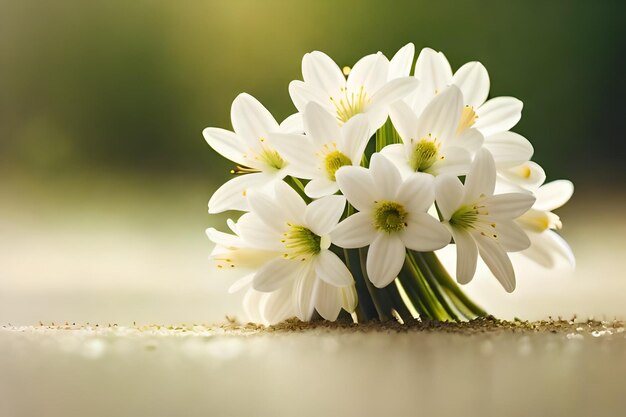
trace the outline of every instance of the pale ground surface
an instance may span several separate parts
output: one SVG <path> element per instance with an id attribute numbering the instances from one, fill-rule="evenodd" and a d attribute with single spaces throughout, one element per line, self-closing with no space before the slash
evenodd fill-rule
<path id="1" fill-rule="evenodd" d="M 230 416 L 387 415 L 394 410 L 400 415 L 521 415 L 613 416 L 623 414 L 623 388 L 626 383 L 626 337 L 616 329 L 601 334 L 581 331 L 526 333 L 452 334 L 439 332 L 375 333 L 314 331 L 294 334 L 222 334 L 211 329 L 186 332 L 137 332 L 118 327 L 112 331 L 99 329 L 56 332 L 0 330 L 0 416 Z M 45 322 L 91 324 L 211 323 L 223 321 L 226 314 L 242 318 L 239 296 L 225 294 L 234 277 L 217 276 L 207 268 L 208 243 L 202 229 L 219 220 L 205 214 L 210 188 L 182 180 L 125 182 L 105 177 L 88 182 L 39 184 L 26 179 L 0 182 L 0 324 L 19 326 Z M 518 287 L 514 294 L 506 294 L 483 270 L 465 290 L 492 313 L 503 318 L 541 319 L 553 316 L 605 319 L 626 318 L 625 244 L 624 197 L 596 191 L 589 195 L 579 189 L 579 198 L 560 213 L 566 226 L 563 232 L 577 254 L 577 270 L 544 271 L 524 263 L 518 264 Z"/>
<path id="2" fill-rule="evenodd" d="M 357 331 L 336 329 L 269 332 L 246 329 L 193 326 L 174 328 L 70 327 L 66 330 L 27 327 L 0 330 L 0 416 L 164 416 L 382 416 L 386 415 L 481 416 L 617 416 L 623 414 L 623 388 L 626 383 L 626 335 L 623 322 L 589 325 L 585 323 L 566 323 L 550 331 L 498 329 L 480 325 L 471 331 L 414 330 L 398 333 L 392 330 Z"/>

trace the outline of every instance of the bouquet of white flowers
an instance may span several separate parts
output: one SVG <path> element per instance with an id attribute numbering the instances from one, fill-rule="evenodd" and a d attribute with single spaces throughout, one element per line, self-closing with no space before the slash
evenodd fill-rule
<path id="1" fill-rule="evenodd" d="M 549 268 L 559 256 L 574 264 L 573 254 L 563 239 L 552 230 L 562 227 L 553 210 L 568 201 L 573 191 L 572 183 L 563 179 L 543 185 L 546 175 L 540 166 L 530 160 L 534 149 L 527 139 L 509 130 L 521 119 L 522 102 L 510 96 L 487 99 L 490 85 L 488 73 L 480 62 L 468 62 L 454 73 L 444 54 L 425 47 L 415 62 L 414 76 L 410 75 L 415 53 L 413 44 L 407 44 L 390 61 L 381 52 L 363 57 L 351 68 L 340 69 L 332 59 L 318 50 L 305 55 L 302 62 L 303 81 L 291 81 L 288 90 L 298 112 L 279 124 L 261 103 L 246 93 L 235 98 L 230 112 L 234 132 L 210 127 L 202 132 L 210 147 L 236 164 L 235 177 L 221 186 L 209 200 L 209 213 L 236 210 L 246 212 L 236 221 L 227 221 L 232 234 L 209 228 L 206 234 L 216 244 L 210 258 L 217 268 L 241 270 L 241 278 L 230 290 L 247 289 L 243 304 L 252 320 L 270 324 L 294 316 L 307 321 L 317 314 L 331 322 L 341 315 L 359 322 L 394 319 L 405 322 L 414 318 L 459 321 L 487 314 L 458 288 L 473 279 L 479 255 L 507 292 L 515 290 L 515 272 L 507 253 L 521 251 L 533 260 Z M 434 252 L 450 244 L 456 245 L 456 283 L 447 272 Z"/>

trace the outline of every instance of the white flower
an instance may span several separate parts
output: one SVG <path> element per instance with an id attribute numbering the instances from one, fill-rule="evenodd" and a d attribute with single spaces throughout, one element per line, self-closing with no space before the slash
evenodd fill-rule
<path id="1" fill-rule="evenodd" d="M 428 107 L 433 99 L 452 85 L 457 86 L 462 91 L 462 112 L 456 128 L 456 134 L 463 137 L 471 127 L 477 130 L 484 136 L 484 145 L 493 155 L 498 172 L 524 163 L 529 160 L 533 152 L 532 144 L 522 136 L 508 131 L 520 120 L 523 103 L 514 97 L 498 97 L 485 101 L 489 93 L 490 84 L 488 72 L 480 62 L 467 62 L 453 74 L 449 63 L 444 55 L 429 48 L 423 48 L 416 62 L 415 75 L 421 82 L 412 102 L 412 109 L 419 115 Z"/>
<path id="2" fill-rule="evenodd" d="M 352 275 L 340 258 L 329 249 L 331 244 L 330 233 L 336 226 L 345 209 L 345 198 L 341 196 L 328 196 L 317 200 L 307 205 L 294 190 L 281 181 L 277 183 L 274 197 L 260 192 L 250 192 L 249 199 L 251 213 L 244 214 L 238 223 L 239 231 L 245 243 L 257 249 L 278 253 L 275 257 L 267 262 L 255 272 L 252 282 L 253 289 L 263 292 L 273 292 L 289 286 L 297 316 L 302 320 L 309 320 L 315 308 L 326 320 L 335 320 L 342 307 L 351 313 L 356 306 L 356 294 Z"/>
<path id="3" fill-rule="evenodd" d="M 218 128 L 206 128 L 203 132 L 205 139 L 212 148 L 226 158 L 238 164 L 238 168 L 233 173 L 241 174 L 225 183 L 214 193 L 209 202 L 209 213 L 217 213 L 228 210 L 247 210 L 248 206 L 246 197 L 249 190 L 270 186 L 276 181 L 281 180 L 289 173 L 286 169 L 288 163 L 273 147 L 268 140 L 268 134 L 275 132 L 291 132 L 298 131 L 301 124 L 300 116 L 294 115 L 286 119 L 282 128 L 264 106 L 252 96 L 244 93 L 236 97 L 232 104 L 231 111 L 231 119 L 234 132 Z"/>
<path id="4" fill-rule="evenodd" d="M 414 172 L 420 172 L 435 175 L 446 173 L 454 175 L 465 175 L 471 162 L 473 152 L 480 148 L 484 138 L 476 129 L 468 128 L 458 137 L 457 128 L 463 112 L 463 97 L 461 91 L 455 86 L 451 86 L 431 100 L 424 110 L 419 119 L 406 103 L 399 101 L 392 105 L 390 109 L 390 117 L 404 144 L 387 145 L 381 153 L 394 162 L 404 176 Z"/>
<path id="5" fill-rule="evenodd" d="M 350 165 L 359 165 L 370 137 L 367 117 L 363 115 L 355 116 L 342 126 L 338 125 L 336 119 L 315 102 L 310 102 L 304 112 L 304 128 L 306 136 L 283 134 L 272 135 L 272 142 L 280 153 L 288 158 L 291 163 L 290 174 L 297 177 L 311 180 L 305 187 L 306 194 L 313 198 L 334 194 L 339 190 L 335 180 L 335 173 L 341 166 Z"/>
<path id="6" fill-rule="evenodd" d="M 539 264 L 549 268 L 554 266 L 557 255 L 568 261 L 572 268 L 575 267 L 575 258 L 569 245 L 554 230 L 561 229 L 562 225 L 559 216 L 551 212 L 566 203 L 572 196 L 574 189 L 573 184 L 567 180 L 557 180 L 543 185 L 534 191 L 536 201 L 530 210 L 517 219 L 517 223 L 527 232 L 532 245 L 522 253 Z"/>
<path id="7" fill-rule="evenodd" d="M 511 97 L 497 97 L 486 101 L 489 93 L 490 83 L 489 76 L 484 66 L 479 62 L 470 62 L 463 65 L 453 74 L 450 64 L 443 53 L 435 51 L 429 48 L 424 48 L 420 53 L 416 61 L 415 76 L 421 82 L 414 96 L 415 101 L 411 104 L 417 114 L 421 113 L 433 97 L 442 92 L 450 85 L 456 85 L 463 92 L 464 102 L 464 111 L 458 127 L 461 131 L 470 127 L 478 129 L 486 138 L 495 133 L 508 131 L 520 121 L 523 104 L 519 99 Z"/>
<path id="8" fill-rule="evenodd" d="M 520 190 L 529 190 L 536 189 L 545 182 L 546 176 L 545 172 L 540 165 L 532 161 L 527 161 L 523 163 L 512 167 L 502 167 L 498 169 L 497 184 Z"/>
<path id="9" fill-rule="evenodd" d="M 302 113 L 309 102 L 316 102 L 336 118 L 339 123 L 345 123 L 355 115 L 363 113 L 368 117 L 372 133 L 386 122 L 388 114 L 388 105 L 405 97 L 417 88 L 418 80 L 405 74 L 408 62 L 412 60 L 410 47 L 404 47 L 392 63 L 381 53 L 368 55 L 359 60 L 350 71 L 347 79 L 334 61 L 327 55 L 319 51 L 308 53 L 303 57 L 302 66 L 303 81 L 297 80 L 290 82 L 289 92 L 297 109 Z"/>
<path id="10" fill-rule="evenodd" d="M 345 248 L 359 248 L 369 245 L 366 267 L 368 277 L 375 286 L 381 288 L 386 286 L 396 278 L 405 260 L 406 248 L 418 251 L 429 251 L 442 248 L 450 242 L 450 234 L 442 224 L 425 212 L 433 205 L 434 195 L 432 176 L 412 176 L 402 181 L 400 174 L 393 164 L 380 154 L 373 154 L 369 169 L 352 166 L 342 167 L 336 174 L 340 189 L 349 201 L 359 212 L 351 215 L 339 224 L 331 235 L 336 244 Z"/>
<path id="11" fill-rule="evenodd" d="M 209 259 L 216 268 L 235 272 L 238 279 L 228 290 L 232 293 L 247 287 L 243 300 L 244 311 L 250 320 L 266 324 L 274 324 L 296 315 L 294 306 L 291 297 L 291 289 L 286 287 L 273 292 L 265 293 L 254 290 L 250 285 L 255 271 L 266 263 L 281 253 L 271 251 L 261 250 L 250 247 L 238 234 L 237 225 L 232 220 L 228 219 L 227 223 L 233 234 L 220 232 L 213 228 L 206 229 L 209 238 L 215 245 Z"/>
<path id="12" fill-rule="evenodd" d="M 515 288 L 515 274 L 507 252 L 521 251 L 529 247 L 530 239 L 514 221 L 531 207 L 535 200 L 531 195 L 524 193 L 512 193 L 493 195 L 496 181 L 496 170 L 493 158 L 487 150 L 483 149 L 478 152 L 463 185 L 457 177 L 446 175 L 436 177 L 436 202 L 444 222 L 449 228 L 456 244 L 457 258 L 457 281 L 462 284 L 468 283 L 475 274 L 478 253 L 507 292 L 512 292 Z"/>

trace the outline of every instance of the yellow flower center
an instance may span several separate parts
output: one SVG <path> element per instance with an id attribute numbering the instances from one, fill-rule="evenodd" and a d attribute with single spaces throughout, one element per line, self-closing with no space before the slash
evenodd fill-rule
<path id="1" fill-rule="evenodd" d="M 472 228 L 478 219 L 478 215 L 479 213 L 476 206 L 471 205 L 465 205 L 460 207 L 454 212 L 449 221 L 451 225 L 466 229 L 468 228 Z"/>
<path id="2" fill-rule="evenodd" d="M 333 97 L 329 97 L 336 110 L 336 118 L 342 123 L 346 122 L 355 115 L 363 112 L 366 106 L 370 101 L 367 94 L 362 85 L 357 92 L 348 92 L 346 88 L 342 88 L 340 97 L 337 99 Z"/>
<path id="3" fill-rule="evenodd" d="M 466 105 L 463 109 L 462 115 L 457 129 L 457 135 L 459 135 L 467 129 L 471 128 L 475 123 L 478 117 L 475 112 L 472 106 Z"/>
<path id="4" fill-rule="evenodd" d="M 376 229 L 389 233 L 398 232 L 404 230 L 407 225 L 405 220 L 408 213 L 401 204 L 391 201 L 381 201 L 376 203 L 373 212 L 373 222 Z"/>
<path id="5" fill-rule="evenodd" d="M 337 170 L 343 166 L 352 165 L 352 161 L 346 155 L 339 151 L 335 150 L 327 154 L 324 159 L 324 165 L 329 179 L 335 182 L 336 178 L 335 175 Z"/>

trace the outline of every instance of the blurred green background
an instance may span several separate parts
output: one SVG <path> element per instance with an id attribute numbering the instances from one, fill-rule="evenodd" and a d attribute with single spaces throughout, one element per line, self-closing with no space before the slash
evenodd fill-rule
<path id="1" fill-rule="evenodd" d="M 597 200 L 616 211 L 623 201 L 621 187 L 626 179 L 623 117 L 626 113 L 624 1 L 416 1 L 404 2 L 360 1 L 60 1 L 0 0 L 0 320 L 24 321 L 52 317 L 81 320 L 103 311 L 115 318 L 152 317 L 148 303 L 170 320 L 210 316 L 207 292 L 222 294 L 223 288 L 212 288 L 205 260 L 210 248 L 202 230 L 224 218 L 206 215 L 206 203 L 212 191 L 228 177 L 229 163 L 210 150 L 201 135 L 202 129 L 209 126 L 230 128 L 230 103 L 239 92 L 248 92 L 260 99 L 280 121 L 295 111 L 287 92 L 288 81 L 301 78 L 300 65 L 304 52 L 321 49 L 342 65 L 352 65 L 359 57 L 379 50 L 390 56 L 407 42 L 444 51 L 454 69 L 471 59 L 483 62 L 491 74 L 492 96 L 513 95 L 525 103 L 522 121 L 514 130 L 528 137 L 535 146 L 535 160 L 544 166 L 550 179 L 571 178 L 577 185 L 577 195 L 563 214 L 566 226 L 585 221 L 585 209 Z M 172 308 L 166 309 L 161 299 L 146 295 L 155 288 L 164 288 Z M 81 289 L 83 302 L 72 310 L 61 310 L 77 305 L 71 292 Z M 122 302 L 120 287 L 134 293 Z M 121 304 L 133 313 L 114 315 Z M 195 311 L 188 300 L 193 294 L 199 306 Z"/>
<path id="2" fill-rule="evenodd" d="M 144 172 L 225 177 L 225 163 L 209 150 L 199 133 L 206 126 L 230 127 L 229 113 L 231 100 L 242 90 L 257 96 L 280 120 L 294 111 L 287 92 L 288 81 L 300 78 L 301 55 L 316 48 L 326 52 L 342 65 L 352 65 L 360 56 L 380 50 L 389 56 L 410 40 L 420 49 L 426 45 L 445 52 L 455 69 L 468 60 L 481 60 L 491 73 L 492 95 L 514 95 L 525 102 L 523 118 L 516 130 L 529 138 L 536 147 L 536 158 L 553 178 L 565 176 L 575 179 L 624 178 L 625 169 L 621 169 L 624 148 L 623 129 L 618 120 L 626 113 L 624 52 L 626 48 L 623 26 L 626 9 L 620 1 L 535 1 L 513 2 L 493 1 L 391 2 L 369 1 L 53 1 L 2 1 L 0 16 L 0 154 L 2 166 L 48 175 L 98 170 Z"/>

